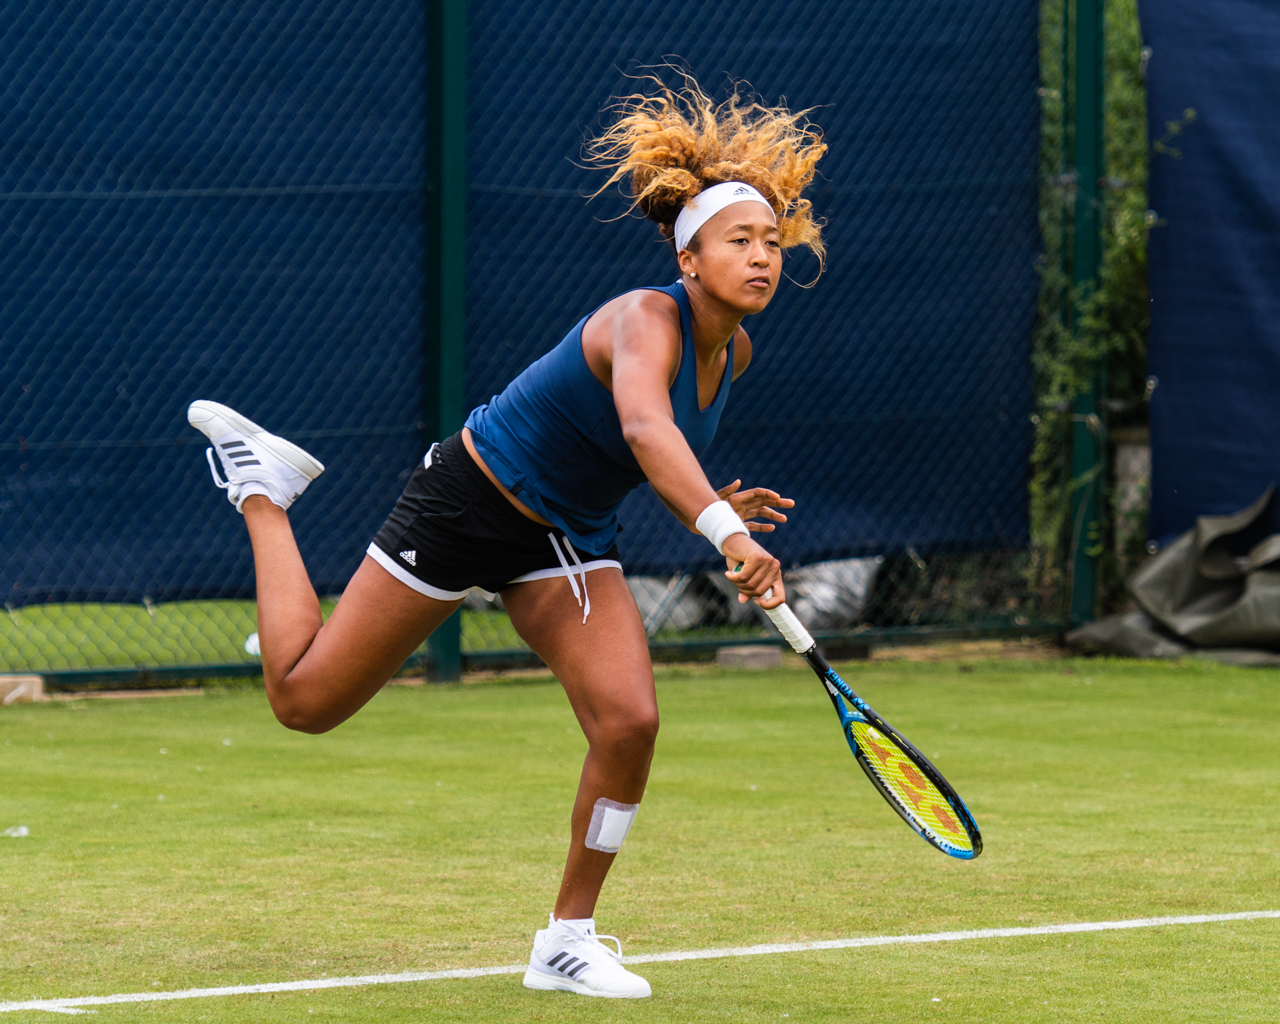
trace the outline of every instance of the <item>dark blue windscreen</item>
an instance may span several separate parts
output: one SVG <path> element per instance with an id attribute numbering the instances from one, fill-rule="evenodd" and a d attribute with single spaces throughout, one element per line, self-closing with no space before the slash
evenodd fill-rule
<path id="1" fill-rule="evenodd" d="M 309 448 L 330 467 L 292 517 L 309 567 L 321 591 L 340 590 L 400 488 L 399 478 L 420 451 L 425 15 L 418 1 L 366 0 L 212 4 L 190 0 L 116 0 L 91 4 L 7 4 L 0 32 L 0 231 L 0 585 L 8 601 L 252 596 L 252 563 L 243 524 L 208 477 L 203 438 L 185 424 L 185 406 L 196 397 L 223 401 Z"/>
<path id="2" fill-rule="evenodd" d="M 113 0 L 90 5 L 8 4 L 0 35 L 5 98 L 0 123 L 0 586 L 10 603 L 251 595 L 253 570 L 242 523 L 208 479 L 201 437 L 185 425 L 185 406 L 199 396 L 224 402 L 306 446 L 329 466 L 292 515 L 306 561 L 321 591 L 340 590 L 429 439 L 421 431 L 425 4 L 385 0 L 206 4 L 187 0 Z M 520 3 L 473 0 L 471 16 L 468 399 L 484 402 L 600 301 L 634 286 L 673 280 L 674 264 L 651 224 L 618 218 L 626 205 L 615 195 L 584 201 L 601 179 L 576 165 L 608 99 L 634 87 L 621 71 L 679 54 L 712 92 L 724 95 L 730 76 L 748 81 L 767 101 L 812 107 L 832 146 L 812 198 L 828 222 L 829 270 L 812 291 L 785 284 L 772 308 L 749 324 L 757 359 L 735 390 L 706 465 L 713 480 L 771 484 L 800 501 L 793 523 L 769 542 L 789 562 L 863 552 L 1014 547 L 1026 542 L 1030 332 L 1036 291 L 1037 7 L 1028 0 L 790 2 L 761 6 L 651 3 Z M 643 489 L 626 507 L 622 545 L 629 570 L 656 572 L 709 564 L 706 542 L 684 533 Z M 801 255 L 788 272 L 806 282 L 815 266 Z"/>
<path id="3" fill-rule="evenodd" d="M 767 101 L 812 108 L 831 145 L 812 199 L 828 225 L 829 269 L 812 291 L 785 282 L 770 309 L 747 323 L 756 359 L 733 390 L 717 439 L 703 461 L 714 484 L 768 485 L 798 500 L 792 521 L 767 542 L 788 563 L 869 552 L 1016 547 L 1027 541 L 1027 470 L 1031 408 L 1030 337 L 1036 295 L 1037 5 L 1023 0 L 853 0 L 744 6 L 666 2 L 534 4 L 472 0 L 468 401 L 483 403 L 599 302 L 639 284 L 669 284 L 677 272 L 652 223 L 618 218 L 626 204 L 615 192 L 586 203 L 602 176 L 579 167 L 583 139 L 599 129 L 604 102 L 641 86 L 621 73 L 678 54 L 709 91 L 723 97 L 730 77 L 747 81 Z M 705 542 L 680 528 L 645 487 L 624 507 L 622 549 L 628 571 L 669 572 L 716 561 Z M 802 255 L 789 262 L 789 276 L 806 283 L 816 267 Z"/>
<path id="4" fill-rule="evenodd" d="M 1230 513 L 1244 508 L 1280 477 L 1280 173 L 1280 7 L 1255 0 L 1161 0 L 1141 7 L 1144 38 L 1153 51 L 1147 68 L 1151 141 L 1150 203 L 1160 218 L 1149 242 L 1151 300 L 1150 370 L 1159 380 L 1151 402 L 1153 472 L 1150 534 L 1164 543 L 1192 526 L 1197 515 Z M 1266 532 L 1280 531 L 1280 519 L 1273 504 Z"/>

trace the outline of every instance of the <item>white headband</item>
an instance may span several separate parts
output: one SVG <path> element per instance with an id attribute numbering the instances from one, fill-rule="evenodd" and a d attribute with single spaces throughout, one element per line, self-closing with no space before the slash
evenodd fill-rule
<path id="1" fill-rule="evenodd" d="M 747 201 L 763 203 L 773 215 L 773 207 L 758 190 L 746 183 L 733 181 L 715 185 L 702 191 L 680 211 L 674 226 L 674 239 L 677 252 L 687 247 L 688 243 L 702 226 L 723 209 L 735 203 Z"/>

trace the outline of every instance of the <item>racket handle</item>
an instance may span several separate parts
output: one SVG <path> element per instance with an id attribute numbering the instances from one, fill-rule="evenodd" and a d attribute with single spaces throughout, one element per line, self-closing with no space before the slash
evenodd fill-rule
<path id="1" fill-rule="evenodd" d="M 804 655 L 815 647 L 816 643 L 792 610 L 785 603 L 775 608 L 765 609 L 766 613 L 796 653 Z"/>
<path id="2" fill-rule="evenodd" d="M 763 609 L 797 654 L 805 655 L 816 646 L 816 642 L 788 606 L 784 603 L 775 609 Z M 763 596 L 766 600 L 772 597 L 773 591 L 771 587 Z M 745 563 L 739 562 L 733 571 L 740 572 Z"/>

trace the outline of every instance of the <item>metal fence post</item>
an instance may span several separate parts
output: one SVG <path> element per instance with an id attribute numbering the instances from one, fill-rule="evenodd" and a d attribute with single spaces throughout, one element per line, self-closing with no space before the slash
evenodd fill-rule
<path id="1" fill-rule="evenodd" d="M 466 154 L 467 24 L 467 0 L 428 0 L 428 94 L 427 129 L 428 189 L 427 196 L 426 323 L 424 353 L 424 415 L 428 440 L 444 439 L 460 428 L 463 421 L 463 366 L 465 331 L 465 283 L 467 180 Z M 439 681 L 459 679 L 461 672 L 461 611 L 442 624 L 428 640 L 430 677 Z"/>
<path id="2" fill-rule="evenodd" d="M 1068 161 L 1075 175 L 1071 280 L 1074 295 L 1087 294 L 1095 285 L 1102 260 L 1102 220 L 1101 181 L 1104 171 L 1104 28 L 1105 0 L 1075 0 L 1073 97 Z M 1072 420 L 1072 472 L 1070 533 L 1071 575 L 1070 621 L 1075 624 L 1094 620 L 1096 613 L 1099 557 L 1103 549 L 1103 533 L 1100 513 L 1105 451 L 1103 424 L 1097 413 L 1103 374 L 1102 367 L 1094 365 L 1089 389 L 1075 398 Z M 1072 311 L 1072 329 L 1080 331 L 1078 307 Z"/>

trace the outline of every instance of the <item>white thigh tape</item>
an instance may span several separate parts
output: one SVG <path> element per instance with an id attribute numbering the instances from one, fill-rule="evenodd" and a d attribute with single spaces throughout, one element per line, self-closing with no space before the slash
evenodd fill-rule
<path id="1" fill-rule="evenodd" d="M 600 797 L 595 803 L 585 842 L 587 848 L 607 853 L 617 853 L 626 837 L 635 819 L 639 804 L 626 804 Z"/>

